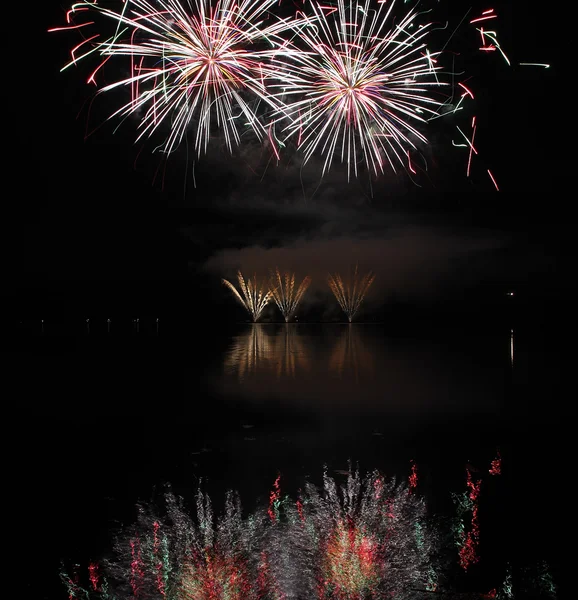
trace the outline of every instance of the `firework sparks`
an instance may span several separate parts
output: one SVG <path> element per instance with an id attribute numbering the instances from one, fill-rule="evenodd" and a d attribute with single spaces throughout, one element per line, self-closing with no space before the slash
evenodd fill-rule
<path id="1" fill-rule="evenodd" d="M 265 282 L 259 284 L 255 273 L 252 279 L 245 280 L 240 270 L 237 274 L 241 294 L 232 283 L 222 278 L 222 283 L 230 289 L 238 301 L 242 304 L 252 317 L 253 322 L 257 322 L 265 308 L 273 298 L 272 292 L 267 287 Z"/>
<path id="2" fill-rule="evenodd" d="M 165 497 L 165 517 L 158 517 L 154 508 L 141 506 L 137 523 L 123 531 L 115 543 L 114 554 L 103 562 L 103 577 L 96 580 L 96 564 L 89 566 L 90 586 L 86 589 L 64 571 L 61 577 L 67 588 L 71 600 L 89 599 L 110 600 L 127 597 L 142 598 L 162 598 L 178 600 L 214 600 L 218 598 L 233 600 L 257 600 L 262 597 L 258 592 L 258 584 L 260 567 L 251 550 L 261 534 L 260 519 L 242 520 L 239 496 L 230 491 L 226 494 L 224 514 L 214 518 L 210 497 L 198 490 L 196 519 L 192 518 L 183 507 L 182 501 L 169 492 Z"/>
<path id="3" fill-rule="evenodd" d="M 215 598 L 228 598 L 239 600 L 246 598 L 251 591 L 251 584 L 247 572 L 247 566 L 243 560 L 232 560 L 217 553 L 205 552 L 201 555 L 195 556 L 185 563 L 182 575 L 182 579 L 179 600 L 211 600 Z"/>
<path id="4" fill-rule="evenodd" d="M 346 481 L 341 487 L 325 472 L 322 490 L 308 483 L 296 504 L 283 506 L 291 522 L 296 524 L 291 529 L 292 543 L 299 547 L 307 562 L 307 573 L 315 583 L 318 599 L 343 600 L 372 597 L 376 599 L 413 597 L 416 589 L 430 589 L 432 557 L 438 543 L 435 534 L 425 526 L 425 503 L 415 494 L 411 494 L 406 486 L 386 479 L 376 471 L 363 478 L 350 467 Z"/>
<path id="5" fill-rule="evenodd" d="M 162 146 L 165 153 L 172 153 L 184 138 L 190 125 L 194 128 L 194 145 L 199 155 L 205 150 L 216 128 L 222 132 L 229 150 L 239 143 L 243 132 L 249 128 L 260 140 L 265 138 L 267 129 L 257 114 L 258 103 L 277 108 L 274 95 L 268 92 L 269 71 L 267 66 L 269 56 L 283 52 L 286 41 L 280 36 L 289 26 L 287 20 L 270 18 L 269 10 L 277 0 L 218 0 L 191 0 L 185 4 L 179 0 L 126 0 L 118 12 L 89 1 L 75 3 L 67 13 L 67 26 L 55 28 L 48 31 L 77 30 L 81 32 L 102 19 L 111 29 L 111 34 L 95 33 L 71 50 L 71 60 L 63 70 L 92 54 L 102 59 L 87 81 L 96 85 L 97 74 L 111 58 L 124 57 L 129 63 L 129 76 L 100 88 L 101 93 L 120 88 L 130 89 L 131 99 L 110 116 L 124 118 L 135 114 L 140 120 L 138 140 L 168 126 L 169 132 Z"/>
<path id="6" fill-rule="evenodd" d="M 275 273 L 271 278 L 271 282 L 270 287 L 273 298 L 284 318 L 285 322 L 289 322 L 296 310 L 305 292 L 311 283 L 311 279 L 309 276 L 305 277 L 299 286 L 295 287 L 295 274 L 287 272 L 282 276 L 277 267 Z"/>
<path id="7" fill-rule="evenodd" d="M 366 274 L 360 279 L 358 276 L 358 268 L 356 264 L 352 280 L 345 283 L 340 274 L 328 275 L 328 282 L 331 289 L 340 306 L 347 316 L 350 323 L 359 309 L 368 290 L 375 278 L 374 274 L 370 272 Z"/>
<path id="8" fill-rule="evenodd" d="M 436 115 L 442 104 L 432 97 L 430 89 L 442 85 L 437 77 L 436 53 L 430 53 L 424 41 L 429 31 L 429 25 L 417 25 L 418 12 L 413 11 L 393 21 L 392 13 L 395 3 L 378 3 L 375 9 L 371 7 L 371 0 L 347 5 L 345 0 L 338 0 L 337 5 L 326 6 L 311 2 L 312 16 L 304 16 L 304 21 L 295 27 L 300 31 L 297 43 L 303 46 L 302 51 L 287 53 L 282 60 L 273 59 L 280 81 L 275 86 L 285 101 L 277 120 L 291 119 L 283 130 L 287 138 L 294 136 L 298 138 L 297 145 L 303 149 L 305 163 L 318 151 L 325 155 L 323 174 L 327 171 L 336 157 L 347 163 L 348 178 L 352 170 L 357 177 L 359 163 L 364 162 L 376 175 L 383 173 L 387 162 L 394 171 L 397 163 L 411 169 L 410 152 L 417 149 L 417 143 L 427 143 L 426 137 L 418 130 L 417 125 L 426 123 L 428 116 Z"/>
<path id="9" fill-rule="evenodd" d="M 212 140 L 219 138 L 230 152 L 248 137 L 257 137 L 279 161 L 281 148 L 287 149 L 290 139 L 300 151 L 304 165 L 317 153 L 323 159 L 322 176 L 337 162 L 346 163 L 348 180 L 362 168 L 377 177 L 388 168 L 403 167 L 410 178 L 427 168 L 422 148 L 428 144 L 427 127 L 436 119 L 463 110 L 475 94 L 459 81 L 461 98 L 453 105 L 454 93 L 443 94 L 441 87 L 453 82 L 456 74 L 438 64 L 440 53 L 428 49 L 435 22 L 421 22 L 420 16 L 430 11 L 397 9 L 402 2 L 377 0 L 312 2 L 287 19 L 275 15 L 277 0 L 123 0 L 116 10 L 94 0 L 75 2 L 66 13 L 66 24 L 48 31 L 71 31 L 82 39 L 70 49 L 70 61 L 61 70 L 95 59 L 96 65 L 86 78 L 102 92 L 126 94 L 109 118 L 137 120 L 137 141 L 157 135 L 160 141 L 156 148 L 169 155 L 189 139 L 198 157 L 206 152 Z M 501 56 L 507 65 L 512 64 L 499 42 L 497 31 L 486 29 L 498 21 L 495 9 L 487 9 L 468 21 L 481 43 L 475 46 L 486 55 Z M 466 143 L 455 144 L 468 149 L 466 176 L 470 177 L 477 153 L 473 136 L 482 134 L 483 122 L 467 135 L 458 128 Z M 550 68 L 548 63 L 522 62 L 518 65 Z M 495 177 L 489 169 L 485 169 L 496 191 L 500 191 Z M 468 11 L 450 37 L 465 21 Z"/>
<path id="10" fill-rule="evenodd" d="M 492 460 L 489 471 L 490 475 L 501 475 L 501 467 L 502 463 L 501 456 L 499 451 L 497 451 L 497 455 L 495 459 L 493 460 Z"/>
<path id="11" fill-rule="evenodd" d="M 416 464 L 413 460 L 410 461 L 411 467 L 411 474 L 410 472 L 408 483 L 409 481 L 409 491 L 411 492 L 416 489 L 418 481 L 417 465 Z"/>
<path id="12" fill-rule="evenodd" d="M 92 562 L 79 572 L 79 564 L 70 572 L 63 566 L 60 576 L 71 600 L 118 600 L 122 598 L 170 600 L 333 600 L 390 599 L 411 600 L 428 597 L 434 592 L 450 596 L 464 595 L 447 587 L 439 588 L 447 561 L 444 545 L 447 535 L 440 521 L 429 515 L 425 501 L 416 491 L 415 464 L 412 460 L 412 476 L 399 483 L 374 471 L 363 476 L 349 463 L 347 471 L 335 471 L 346 476 L 342 484 L 329 476 L 326 467 L 320 487 L 308 482 L 298 493 L 296 501 L 283 493 L 283 478 L 279 475 L 272 483 L 268 501 L 244 518 L 239 496 L 231 491 L 226 493 L 223 512 L 214 514 L 210 497 L 199 489 L 192 515 L 186 507 L 185 501 L 169 491 L 162 506 L 139 504 L 137 521 L 121 531 L 112 550 L 102 562 Z M 470 464 L 466 473 L 466 492 L 453 495 L 458 510 L 456 530 L 460 564 L 465 571 L 478 560 L 479 527 L 478 516 L 482 471 L 474 478 Z M 509 564 L 501 591 L 484 594 L 470 592 L 470 597 L 501 598 L 525 597 L 539 590 L 541 597 L 555 597 L 556 587 L 546 563 L 542 562 L 530 571 L 521 562 L 514 578 Z"/>
<path id="13" fill-rule="evenodd" d="M 170 493 L 166 494 L 161 518 L 153 506 L 140 506 L 137 522 L 123 531 L 117 539 L 113 554 L 102 563 L 103 575 L 95 585 L 95 568 L 91 567 L 86 582 L 81 582 L 76 571 L 71 578 L 64 570 L 60 575 L 71 600 L 112 600 L 120 598 L 163 598 L 176 600 L 286 600 L 293 598 L 348 600 L 370 596 L 378 600 L 389 598 L 411 598 L 416 588 L 427 585 L 433 553 L 438 543 L 435 532 L 424 525 L 425 503 L 403 485 L 385 480 L 376 472 L 364 479 L 350 472 L 346 485 L 340 489 L 326 473 L 322 491 L 309 483 L 296 502 L 281 493 L 280 476 L 273 483 L 268 506 L 263 506 L 247 518 L 243 518 L 239 497 L 230 490 L 226 495 L 224 513 L 215 517 L 209 496 L 198 490 L 195 519 L 185 510 L 184 501 Z"/>

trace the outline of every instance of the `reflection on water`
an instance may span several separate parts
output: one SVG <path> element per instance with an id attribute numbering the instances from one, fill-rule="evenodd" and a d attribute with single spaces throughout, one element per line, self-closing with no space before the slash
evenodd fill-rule
<path id="1" fill-rule="evenodd" d="M 294 378 L 311 372 L 312 365 L 319 367 L 320 352 L 316 353 L 311 334 L 305 327 L 288 324 L 279 327 L 261 324 L 255 324 L 234 339 L 224 361 L 225 374 L 236 375 L 242 382 L 249 376 L 257 377 L 274 372 L 278 380 L 288 377 Z M 339 329 L 338 335 L 331 341 L 332 349 L 329 355 L 323 358 L 327 370 L 340 378 L 352 376 L 358 382 L 361 374 L 372 375 L 374 366 L 374 357 L 366 346 L 360 329 L 351 324 Z"/>
<path id="2" fill-rule="evenodd" d="M 428 524 L 425 501 L 406 486 L 375 472 L 363 477 L 357 473 L 349 475 L 344 486 L 325 473 L 323 490 L 308 484 L 295 501 L 281 492 L 280 477 L 274 482 L 268 507 L 260 506 L 249 518 L 244 518 L 239 496 L 229 489 L 223 513 L 214 513 L 210 495 L 198 489 L 196 516 L 185 510 L 185 505 L 169 491 L 164 498 L 168 519 L 154 504 L 140 511 L 136 526 L 127 527 L 118 538 L 113 557 L 102 565 L 92 562 L 82 578 L 78 572 L 60 574 L 71 599 L 106 600 L 119 597 L 195 600 L 258 600 L 262 599 L 309 600 L 352 600 L 366 598 L 409 598 L 408 587 L 429 591 L 436 589 L 438 574 L 434 567 L 441 536 Z"/>
<path id="3" fill-rule="evenodd" d="M 329 361 L 329 370 L 336 374 L 341 378 L 351 376 L 358 382 L 361 375 L 373 376 L 374 365 L 373 355 L 365 345 L 360 329 L 354 325 L 348 324 L 342 331 L 335 345 Z"/>
<path id="4" fill-rule="evenodd" d="M 226 373 L 237 375 L 240 380 L 244 380 L 247 376 L 254 376 L 260 373 L 274 373 L 278 379 L 285 377 L 294 377 L 302 372 L 309 371 L 307 349 L 303 342 L 303 338 L 298 335 L 295 327 L 287 324 L 276 331 L 269 328 L 265 325 L 254 324 L 241 336 L 235 340 L 225 358 L 224 367 Z"/>
<path id="5" fill-rule="evenodd" d="M 60 575 L 70 599 L 107 600 L 114 598 L 154 598 L 190 600 L 302 600 L 423 599 L 434 593 L 444 597 L 521 599 L 526 598 L 556 598 L 557 587 L 547 562 L 519 564 L 512 570 L 512 555 L 496 560 L 489 545 L 478 555 L 479 524 L 477 518 L 480 491 L 485 474 L 468 472 L 467 491 L 461 496 L 454 494 L 457 515 L 444 519 L 431 518 L 426 497 L 421 492 L 417 477 L 406 483 L 375 470 L 361 477 L 359 471 L 348 471 L 345 483 L 330 476 L 325 468 L 322 487 L 308 482 L 294 499 L 282 490 L 280 474 L 273 483 L 268 506 L 262 503 L 249 515 L 244 514 L 240 496 L 229 488 L 222 510 L 215 511 L 210 494 L 198 487 L 195 512 L 188 511 L 186 503 L 169 489 L 161 502 L 140 505 L 136 522 L 122 529 L 105 561 L 90 561 L 80 573 L 78 562 L 70 572 L 64 564 Z M 484 530 L 486 540 L 502 533 L 486 520 Z M 490 485 L 483 497 L 485 503 L 495 503 L 499 499 Z M 466 527 L 463 518 L 470 515 L 472 523 Z M 461 594 L 465 581 L 471 592 Z M 478 563 L 475 575 L 469 566 Z"/>
<path id="6" fill-rule="evenodd" d="M 133 502 L 172 481 L 178 493 L 190 491 L 192 478 L 210 482 L 218 502 L 225 487 L 239 488 L 250 515 L 261 500 L 269 498 L 269 486 L 279 471 L 283 476 L 281 489 L 295 499 L 295 491 L 324 463 L 337 475 L 344 476 L 348 459 L 389 474 L 403 473 L 410 458 L 415 458 L 435 509 L 453 509 L 448 493 L 464 490 L 463 462 L 480 467 L 488 482 L 481 495 L 483 517 L 480 550 L 491 548 L 474 570 L 494 555 L 501 566 L 508 557 L 516 557 L 519 571 L 538 557 L 558 556 L 553 541 L 566 524 L 567 514 L 559 509 L 559 494 L 528 494 L 528 482 L 541 477 L 556 482 L 568 474 L 564 454 L 552 440 L 565 434 L 560 416 L 567 404 L 567 376 L 573 372 L 568 358 L 521 326 L 496 333 L 435 333 L 436 338 L 416 339 L 415 328 L 401 337 L 390 336 L 384 326 L 279 324 L 247 326 L 220 339 L 222 328 L 189 337 L 190 354 L 162 329 L 162 335 L 149 335 L 159 323 L 144 320 L 139 335 L 127 335 L 137 328 L 130 318 L 90 319 L 90 336 L 81 336 L 88 324 L 82 318 L 69 328 L 77 338 L 52 335 L 57 325 L 34 321 L 34 338 L 25 336 L 4 360 L 19 395 L 28 450 L 16 482 L 30 534 L 51 540 L 49 552 L 38 568 L 46 571 L 29 580 L 38 592 L 30 597 L 47 597 L 46 583 L 55 580 L 54 566 L 64 556 L 73 556 L 83 567 L 86 587 L 90 587 L 88 559 L 105 552 L 103 534 L 111 524 L 134 519 Z M 345 538 L 341 528 L 330 532 L 332 556 L 361 557 L 363 537 Z M 150 522 L 146 559 L 155 569 L 143 583 L 156 586 L 161 547 L 155 545 L 155 524 Z M 52 504 L 50 520 L 38 506 L 38 489 L 70 489 L 76 490 Z M 505 460 L 502 478 L 493 477 L 497 469 L 477 460 L 489 449 L 501 448 Z M 132 432 L 142 417 L 143 429 L 154 433 L 139 437 L 137 456 Z M 87 477 L 82 465 L 106 465 L 96 477 Z M 503 570 L 481 590 L 486 593 L 508 576 Z M 208 391 L 198 383 L 207 374 L 220 392 Z M 143 396 L 161 399 L 151 411 L 140 400 Z M 57 401 L 46 404 L 46 390 L 59 389 Z M 495 418 L 508 394 L 508 412 L 500 420 Z M 70 463 L 71 442 L 80 463 Z M 464 526 L 471 526 L 472 510 L 465 514 Z M 358 562 L 339 572 L 335 576 L 351 573 Z M 102 444 L 103 430 L 115 443 Z M 220 573 L 226 573 L 229 563 L 219 562 Z M 412 426 L 419 417 L 426 427 L 419 429 Z M 47 334 L 41 338 L 38 325 L 46 326 Z M 169 535 L 162 520 L 158 532 Z M 130 542 L 125 557 L 132 561 Z M 345 418 L 331 419 L 338 410 Z M 111 599 L 102 592 L 97 600 Z M 477 419 L 484 410 L 489 418 Z M 70 469 L 54 468 L 69 463 Z"/>
<path id="7" fill-rule="evenodd" d="M 381 412 L 385 410 L 398 412 L 443 411 L 458 409 L 493 410 L 500 405 L 504 395 L 504 378 L 509 371 L 509 357 L 501 338 L 479 340 L 454 336 L 444 340 L 409 340 L 389 337 L 382 326 L 355 324 L 324 325 L 288 324 L 254 324 L 246 327 L 233 337 L 224 358 L 223 376 L 215 378 L 215 385 L 227 394 L 241 395 L 253 400 L 277 399 L 288 400 L 293 404 L 306 403 L 307 408 L 320 407 L 334 411 L 340 408 Z"/>

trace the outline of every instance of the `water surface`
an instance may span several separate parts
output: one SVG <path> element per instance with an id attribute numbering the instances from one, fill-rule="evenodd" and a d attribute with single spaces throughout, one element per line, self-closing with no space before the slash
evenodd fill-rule
<path id="1" fill-rule="evenodd" d="M 138 327 L 127 318 L 123 328 L 109 329 L 105 321 L 65 328 L 45 323 L 44 333 L 34 326 L 12 338 L 3 355 L 7 375 L 7 400 L 15 409 L 9 425 L 19 434 L 15 476 L 20 510 L 37 554 L 46 557 L 38 577 L 25 584 L 39 598 L 62 598 L 56 576 L 61 558 L 79 563 L 107 552 L 115 528 L 134 519 L 136 501 L 152 499 L 169 481 L 177 492 L 191 496 L 202 479 L 218 504 L 226 489 L 237 488 L 248 511 L 267 499 L 273 480 L 281 473 L 284 492 L 292 494 L 308 479 L 319 483 L 324 465 L 336 477 L 349 469 L 349 459 L 363 471 L 375 468 L 403 479 L 409 475 L 410 459 L 419 465 L 421 490 L 436 511 L 451 511 L 450 491 L 463 492 L 466 463 L 485 471 L 499 448 L 504 462 L 503 478 L 486 502 L 486 555 L 499 562 L 507 552 L 521 560 L 556 559 L 556 531 L 564 516 L 556 509 L 556 492 L 545 493 L 547 486 L 557 488 L 564 466 L 560 440 L 564 431 L 570 356 L 562 351 L 560 332 L 535 332 L 531 328 L 483 330 L 465 327 L 429 332 L 392 332 L 382 325 L 241 324 L 230 329 L 158 327 L 154 319 L 143 320 Z M 550 523 L 539 523 L 532 515 L 549 513 Z"/>

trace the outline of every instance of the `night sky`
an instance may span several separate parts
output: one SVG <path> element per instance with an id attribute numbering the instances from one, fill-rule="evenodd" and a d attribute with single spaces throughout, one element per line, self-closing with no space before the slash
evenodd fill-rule
<path id="1" fill-rule="evenodd" d="M 388 301 L 421 305 L 451 303 L 464 308 L 482 287 L 489 298 L 515 288 L 529 296 L 551 297 L 571 288 L 568 188 L 571 175 L 570 125 L 562 88 L 567 54 L 559 14 L 497 5 L 496 30 L 514 65 L 521 61 L 551 63 L 551 68 L 525 67 L 508 68 L 500 58 L 471 52 L 468 85 L 475 86 L 480 162 L 469 179 L 465 177 L 466 155 L 450 145 L 447 124 L 432 128 L 428 175 L 416 186 L 402 173 L 388 173 L 370 183 L 366 174 L 348 184 L 343 167 L 337 165 L 320 181 L 320 166 L 314 159 L 301 170 L 293 156 L 275 167 L 262 143 L 248 140 L 230 157 L 218 139 L 200 161 L 183 147 L 166 162 L 153 150 L 158 139 L 134 144 L 136 124 L 130 119 L 115 131 L 116 123 L 104 122 L 119 100 L 113 94 L 94 97 L 94 86 L 85 85 L 89 65 L 59 73 L 77 39 L 74 33 L 47 33 L 47 29 L 63 24 L 66 5 L 49 1 L 26 17 L 29 43 L 19 47 L 11 87 L 14 106 L 7 118 L 16 121 L 6 181 L 11 181 L 4 239 L 7 245 L 4 294 L 18 318 L 36 318 L 48 313 L 94 314 L 112 310 L 208 310 L 215 319 L 238 320 L 244 316 L 219 286 L 220 276 L 233 276 L 236 268 L 265 275 L 276 265 L 314 276 L 312 300 L 322 305 L 326 271 L 345 271 L 355 263 L 378 274 L 371 306 L 377 319 Z M 449 2 L 448 15 L 455 25 L 464 14 L 463 3 Z M 485 171 L 491 166 L 501 190 L 496 193 Z M 472 3 L 471 16 L 488 7 Z M 315 317 L 328 316 L 318 307 Z"/>
<path id="2" fill-rule="evenodd" d="M 314 278 L 300 311 L 300 321 L 330 321 L 342 318 L 326 284 L 327 272 L 346 272 L 356 264 L 377 276 L 364 305 L 363 320 L 422 327 L 453 322 L 470 329 L 500 319 L 509 327 L 512 316 L 531 324 L 529 339 L 539 327 L 563 338 L 541 348 L 553 367 L 569 375 L 573 338 L 565 332 L 576 306 L 572 188 L 574 184 L 573 98 L 568 83 L 571 23 L 559 6 L 534 8 L 528 3 L 495 2 L 499 17 L 494 27 L 514 66 L 520 62 L 550 63 L 551 68 L 509 67 L 498 57 L 468 52 L 477 58 L 468 66 L 468 85 L 475 87 L 480 156 L 470 178 L 465 177 L 467 153 L 451 146 L 452 124 L 439 122 L 431 128 L 427 175 L 415 186 L 401 170 L 370 181 L 366 174 L 348 183 L 344 168 L 337 165 L 320 181 L 320 161 L 315 159 L 302 169 L 292 154 L 276 167 L 265 145 L 249 140 L 229 155 L 219 138 L 199 160 L 184 146 L 166 161 L 154 150 L 159 138 L 135 144 L 136 122 L 105 122 L 118 105 L 118 95 L 94 96 L 95 88 L 85 83 L 90 66 L 59 72 L 79 38 L 72 33 L 47 33 L 48 28 L 62 25 L 67 4 L 46 0 L 26 9 L 11 24 L 21 41 L 7 53 L 10 80 L 6 90 L 4 157 L 3 265 L 0 299 L 9 323 L 84 323 L 84 319 L 129 321 L 135 318 L 227 327 L 248 317 L 221 283 L 221 277 L 234 278 L 236 269 L 264 276 L 275 266 Z M 30 471 L 45 481 L 48 490 L 30 493 L 24 504 L 32 512 L 50 491 L 51 476 L 34 462 L 50 444 L 52 433 L 38 420 L 38 430 L 21 432 L 27 446 L 13 465 L 32 490 Z M 155 394 L 178 387 L 187 356 L 172 361 L 177 352 L 172 348 L 164 366 L 168 374 L 156 373 Z M 32 517 L 24 536 L 16 534 L 28 554 L 17 555 L 24 569 L 41 558 L 29 550 L 37 528 Z M 454 27 L 468 8 L 460 0 L 445 2 Z M 58 440 L 64 457 L 77 451 L 65 425 Z M 58 356 L 46 361 L 45 371 L 56 382 L 63 366 Z M 87 398 L 107 397 L 108 389 L 94 377 Z M 48 406 L 49 387 L 39 380 L 36 403 Z M 564 406 L 563 382 L 558 378 L 556 406 Z M 14 380 L 31 377 L 22 359 Z M 472 0 L 472 16 L 492 6 Z M 501 190 L 496 192 L 485 169 L 493 172 Z M 113 66 L 105 72 L 111 79 L 123 69 Z M 570 432 L 573 420 L 557 421 Z M 87 402 L 82 408 L 88 416 L 95 408 Z M 556 470 L 561 474 L 567 462 L 561 458 Z M 27 341 L 19 343 L 20 353 L 28 351 Z M 14 353 L 13 366 L 25 355 Z M 152 384 L 141 384 L 143 397 Z M 7 355 L 14 349 L 6 336 Z"/>

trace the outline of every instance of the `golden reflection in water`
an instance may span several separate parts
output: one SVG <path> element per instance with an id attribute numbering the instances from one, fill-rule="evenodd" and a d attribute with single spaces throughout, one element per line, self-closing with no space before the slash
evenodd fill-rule
<path id="1" fill-rule="evenodd" d="M 449 344 L 440 344 L 438 340 L 390 339 L 382 327 L 358 324 L 296 324 L 268 323 L 243 326 L 229 341 L 229 346 L 222 357 L 219 374 L 209 373 L 211 383 L 219 396 L 242 399 L 261 407 L 272 400 L 276 411 L 282 403 L 306 414 L 315 414 L 327 419 L 339 414 L 349 419 L 352 414 L 405 416 L 427 420 L 432 416 L 443 418 L 449 413 L 475 415 L 502 409 L 503 375 L 499 369 L 490 369 L 479 361 L 479 337 L 464 340 L 464 345 L 457 350 L 452 336 Z M 487 350 L 504 355 L 504 337 L 493 338 Z"/>
<path id="2" fill-rule="evenodd" d="M 261 325 L 253 324 L 250 328 L 236 339 L 227 353 L 225 357 L 224 366 L 225 372 L 229 374 L 237 374 L 240 380 L 247 374 L 253 373 L 263 367 L 267 357 L 271 354 L 272 346 L 271 336 L 269 336 Z"/>
<path id="3" fill-rule="evenodd" d="M 274 373 L 278 379 L 286 377 L 296 377 L 300 372 L 309 371 L 309 365 L 307 348 L 300 337 L 298 331 L 298 326 L 287 324 L 280 327 L 260 324 L 253 324 L 248 330 L 237 337 L 225 357 L 224 369 L 227 374 L 236 374 L 241 381 L 247 376 L 259 373 Z"/>
<path id="4" fill-rule="evenodd" d="M 329 369 L 341 378 L 353 374 L 357 382 L 361 374 L 372 376 L 374 372 L 374 357 L 363 341 L 359 326 L 352 324 L 348 324 L 344 328 L 332 352 L 329 362 Z"/>
<path id="5" fill-rule="evenodd" d="M 276 348 L 275 357 L 277 364 L 276 374 L 278 379 L 288 376 L 293 378 L 297 375 L 305 371 L 309 371 L 309 358 L 307 350 L 302 338 L 299 335 L 299 327 L 294 325 L 286 324 L 282 329 L 275 337 L 275 344 Z"/>

